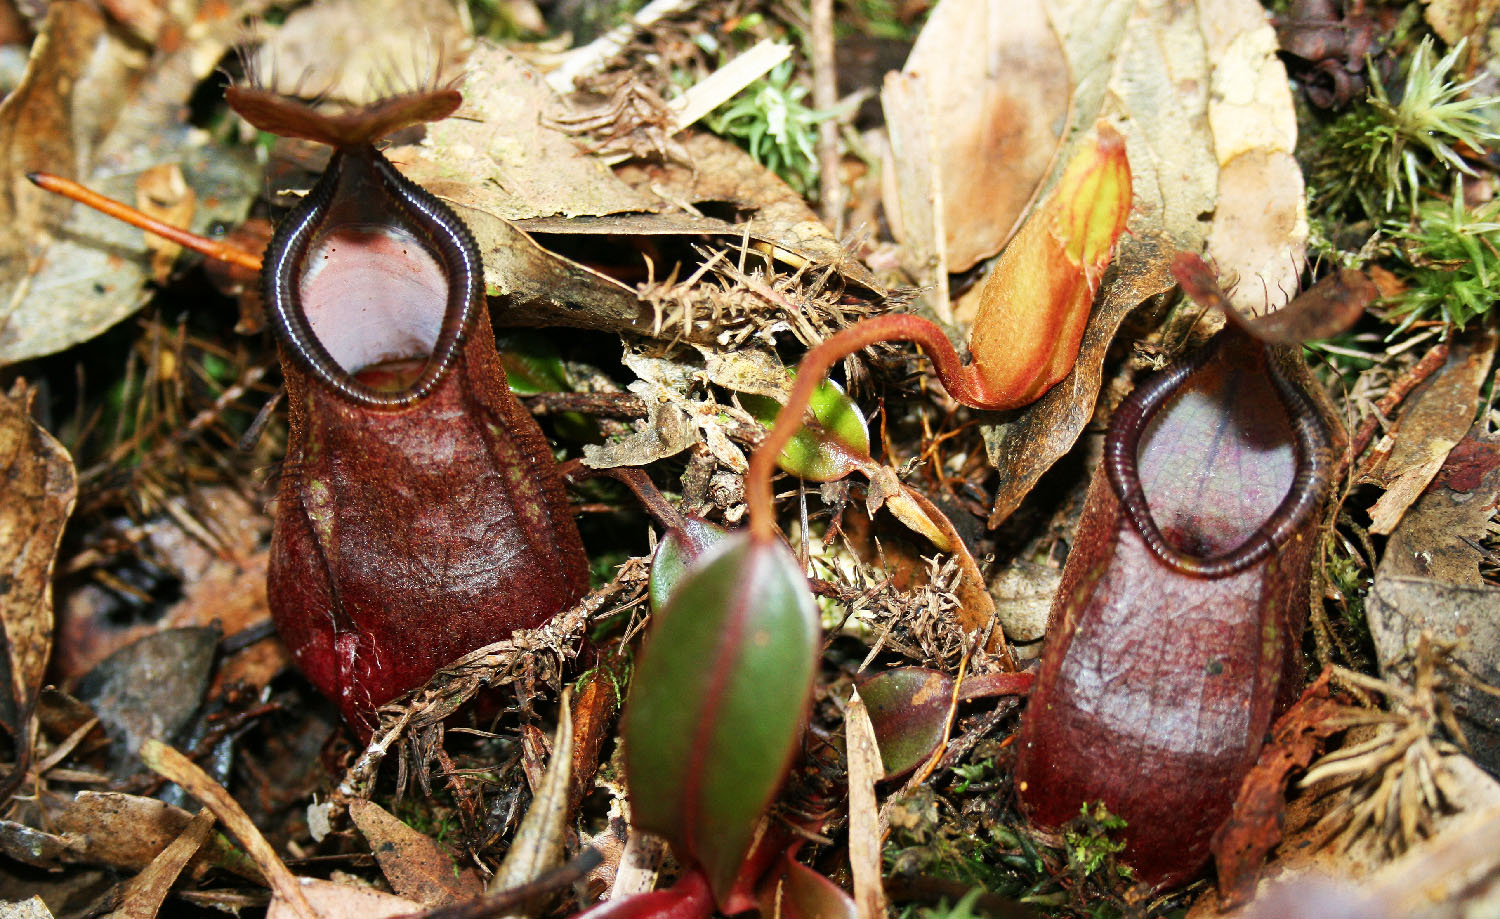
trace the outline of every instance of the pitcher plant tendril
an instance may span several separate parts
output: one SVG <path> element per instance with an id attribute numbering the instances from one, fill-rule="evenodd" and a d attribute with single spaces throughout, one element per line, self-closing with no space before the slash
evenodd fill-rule
<path id="1" fill-rule="evenodd" d="M 32 183 L 46 191 L 67 197 L 123 222 L 213 259 L 259 272 L 262 268 L 262 257 L 226 242 L 210 239 L 161 221 L 133 207 L 100 194 L 72 180 L 46 172 L 29 172 L 27 177 Z"/>
<path id="2" fill-rule="evenodd" d="M 812 394 L 836 361 L 878 342 L 913 341 L 926 352 L 942 385 L 952 397 L 971 408 L 1006 411 L 1032 403 L 1072 371 L 1099 281 L 1125 225 L 1131 206 L 1131 175 L 1122 136 L 1102 122 L 1067 165 L 1055 186 L 1028 218 L 1000 256 L 985 283 L 969 343 L 971 359 L 966 365 L 941 328 L 929 320 L 908 314 L 888 315 L 856 322 L 810 350 L 802 360 L 791 395 L 778 414 L 771 433 L 752 458 L 745 482 L 752 537 L 758 541 L 773 539 L 771 468 L 799 426 Z"/>

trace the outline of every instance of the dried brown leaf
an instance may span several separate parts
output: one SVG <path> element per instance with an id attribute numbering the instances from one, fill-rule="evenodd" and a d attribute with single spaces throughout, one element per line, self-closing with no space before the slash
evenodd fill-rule
<path id="1" fill-rule="evenodd" d="M 1476 328 L 1453 339 L 1448 362 L 1406 404 L 1392 434 L 1388 457 L 1373 478 L 1389 490 L 1372 510 L 1374 533 L 1389 533 L 1438 472 L 1451 449 L 1464 438 L 1476 413 L 1480 392 L 1487 382 L 1500 336 L 1493 329 Z"/>
<path id="2" fill-rule="evenodd" d="M 192 819 L 192 814 L 157 799 L 119 793 L 79 792 L 52 824 L 59 841 L 54 867 L 58 862 L 103 864 L 124 871 L 140 871 L 185 831 Z M 257 869 L 221 837 L 215 836 L 211 842 L 208 857 L 213 864 L 259 883 L 263 880 Z"/>
<path id="3" fill-rule="evenodd" d="M 378 805 L 366 800 L 354 800 L 349 805 L 350 818 L 365 836 L 391 888 L 399 895 L 419 902 L 427 908 L 468 900 L 483 894 L 484 884 L 472 868 L 459 869 L 451 853 L 438 843 L 408 826 Z"/>
<path id="4" fill-rule="evenodd" d="M 54 624 L 52 601 L 52 571 L 64 524 L 76 499 L 76 475 L 71 458 L 60 444 L 30 418 L 30 407 L 36 392 L 19 382 L 8 396 L 0 396 L 0 574 L 0 622 L 3 626 L 4 658 L 0 665 L 9 678 L 0 693 L 0 725 L 15 738 L 18 749 L 30 743 L 27 724 L 35 706 L 50 653 Z"/>
<path id="5" fill-rule="evenodd" d="M 581 149 L 576 140 L 541 116 L 559 105 L 557 98 L 536 70 L 506 50 L 482 42 L 469 57 L 466 67 L 467 77 L 460 87 L 465 102 L 458 116 L 430 126 L 422 147 L 397 149 L 392 157 L 409 177 L 443 199 L 492 219 L 509 220 L 553 216 L 574 217 L 661 210 L 665 203 L 620 181 L 600 159 Z"/>
<path id="6" fill-rule="evenodd" d="M 1057 150 L 1071 92 L 1068 62 L 1043 0 L 1003 3 L 988 0 L 945 0 L 928 18 L 897 81 L 916 74 L 924 105 L 887 105 L 887 125 L 894 149 L 919 158 L 926 152 L 935 160 L 925 168 L 940 184 L 941 209 L 925 208 L 911 213 L 909 195 L 886 199 L 886 210 L 900 212 L 899 224 L 921 236 L 914 224 L 935 221 L 941 228 L 947 272 L 959 272 L 998 252 L 1015 228 L 1040 182 L 1045 178 Z M 927 147 L 919 139 L 926 133 L 940 141 Z M 925 125 L 910 122 L 925 116 Z"/>

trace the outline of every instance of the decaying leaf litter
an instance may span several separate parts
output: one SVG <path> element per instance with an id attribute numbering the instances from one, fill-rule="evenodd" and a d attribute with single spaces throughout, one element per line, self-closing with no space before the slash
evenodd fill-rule
<path id="1" fill-rule="evenodd" d="M 990 261 L 1100 118 L 1124 135 L 1135 185 L 1128 232 L 1103 277 L 1073 372 L 1032 406 L 1001 413 L 964 410 L 941 392 L 914 351 L 885 345 L 844 364 L 847 388 L 869 415 L 868 482 L 778 480 L 783 527 L 818 593 L 825 634 L 807 737 L 773 813 L 805 835 L 800 870 L 845 884 L 858 908 L 947 912 L 958 899 L 991 914 L 1211 914 L 1220 898 L 1251 897 L 1259 859 L 1220 862 L 1220 883 L 1144 900 L 1118 866 L 1115 817 L 1092 808 L 1061 838 L 1033 835 L 1016 812 L 1012 775 L 1017 704 L 961 690 L 1035 658 L 1107 418 L 1133 383 L 1220 321 L 1172 295 L 1175 251 L 1206 251 L 1238 309 L 1263 313 L 1337 267 L 1363 268 L 1381 294 L 1352 328 L 1306 352 L 1349 430 L 1335 501 L 1320 529 L 1308 641 L 1338 710 L 1312 731 L 1326 746 L 1288 752 L 1313 781 L 1255 798 L 1274 824 L 1237 850 L 1273 851 L 1269 897 L 1312 903 L 1363 876 L 1371 915 L 1442 914 L 1482 900 L 1492 865 L 1495 750 L 1496 475 L 1493 318 L 1474 310 L 1499 263 L 1491 150 L 1498 125 L 1486 3 L 1334 10 L 1315 3 L 1214 8 L 945 1 L 936 5 L 836 4 L 833 60 L 816 48 L 831 19 L 784 5 L 652 3 L 647 18 L 568 52 L 566 10 L 515 3 L 432 10 L 421 4 L 328 2 L 270 14 L 246 60 L 293 75 L 338 60 L 334 100 L 461 74 L 465 110 L 388 152 L 401 170 L 453 206 L 478 238 L 496 323 L 541 327 L 506 349 L 513 379 L 531 373 L 558 452 L 589 467 L 642 468 L 682 511 L 732 526 L 745 518 L 744 462 L 764 435 L 753 397 L 783 398 L 801 351 L 864 316 L 921 310 L 964 338 Z M 76 177 L 124 201 L 184 212 L 193 227 L 274 216 L 323 166 L 315 149 L 246 135 L 203 81 L 266 3 L 95 7 L 65 0 L 16 25 L 11 45 L 33 56 L 0 110 L 9 163 L 1 335 L 12 432 L 4 515 L 7 780 L 3 898 L 52 916 L 265 905 L 275 910 L 413 912 L 446 894 L 463 901 L 487 875 L 495 916 L 526 909 L 569 914 L 603 894 L 645 890 L 679 870 L 630 825 L 614 721 L 648 617 L 646 555 L 660 536 L 622 488 L 587 478 L 574 491 L 598 588 L 560 618 L 457 660 L 414 697 L 387 707 L 369 748 L 360 750 L 294 672 L 270 630 L 264 598 L 268 488 L 287 436 L 274 401 L 279 371 L 255 313 L 213 287 L 226 282 L 187 256 L 168 269 L 137 232 L 38 192 L 21 179 L 37 168 Z M 953 699 L 925 768 L 874 788 L 881 845 L 871 848 L 870 756 L 845 760 L 854 680 L 900 664 L 936 668 Z M 505 901 L 506 853 L 561 851 L 533 864 L 543 878 L 590 845 L 602 855 L 567 899 Z M 572 755 L 557 735 L 560 686 L 576 684 Z M 820 168 L 848 205 L 831 216 L 812 199 Z M 833 74 L 846 97 L 811 109 L 809 86 Z M 444 56 L 411 51 L 416 31 L 447 38 Z M 567 799 L 549 830 L 539 801 Z"/>

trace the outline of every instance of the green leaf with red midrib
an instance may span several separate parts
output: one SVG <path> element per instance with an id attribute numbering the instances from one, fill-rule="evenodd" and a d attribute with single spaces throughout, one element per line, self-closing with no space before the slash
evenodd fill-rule
<path id="1" fill-rule="evenodd" d="M 679 858 L 701 865 L 719 899 L 727 894 L 751 842 L 756 822 L 770 801 L 793 755 L 811 690 L 818 649 L 817 611 L 795 557 L 780 543 L 759 544 L 737 532 L 696 561 L 656 620 L 634 677 L 623 728 L 626 766 L 635 825 L 667 837 Z"/>

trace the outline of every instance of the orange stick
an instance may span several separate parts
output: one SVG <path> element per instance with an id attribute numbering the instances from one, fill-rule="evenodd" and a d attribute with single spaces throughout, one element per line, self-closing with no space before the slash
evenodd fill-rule
<path id="1" fill-rule="evenodd" d="M 44 172 L 31 172 L 26 175 L 32 183 L 47 191 L 56 193 L 93 208 L 110 216 L 211 258 L 257 271 L 261 271 L 262 261 L 260 256 L 228 243 L 209 239 L 160 221 L 135 208 L 99 194 L 74 181 Z"/>

